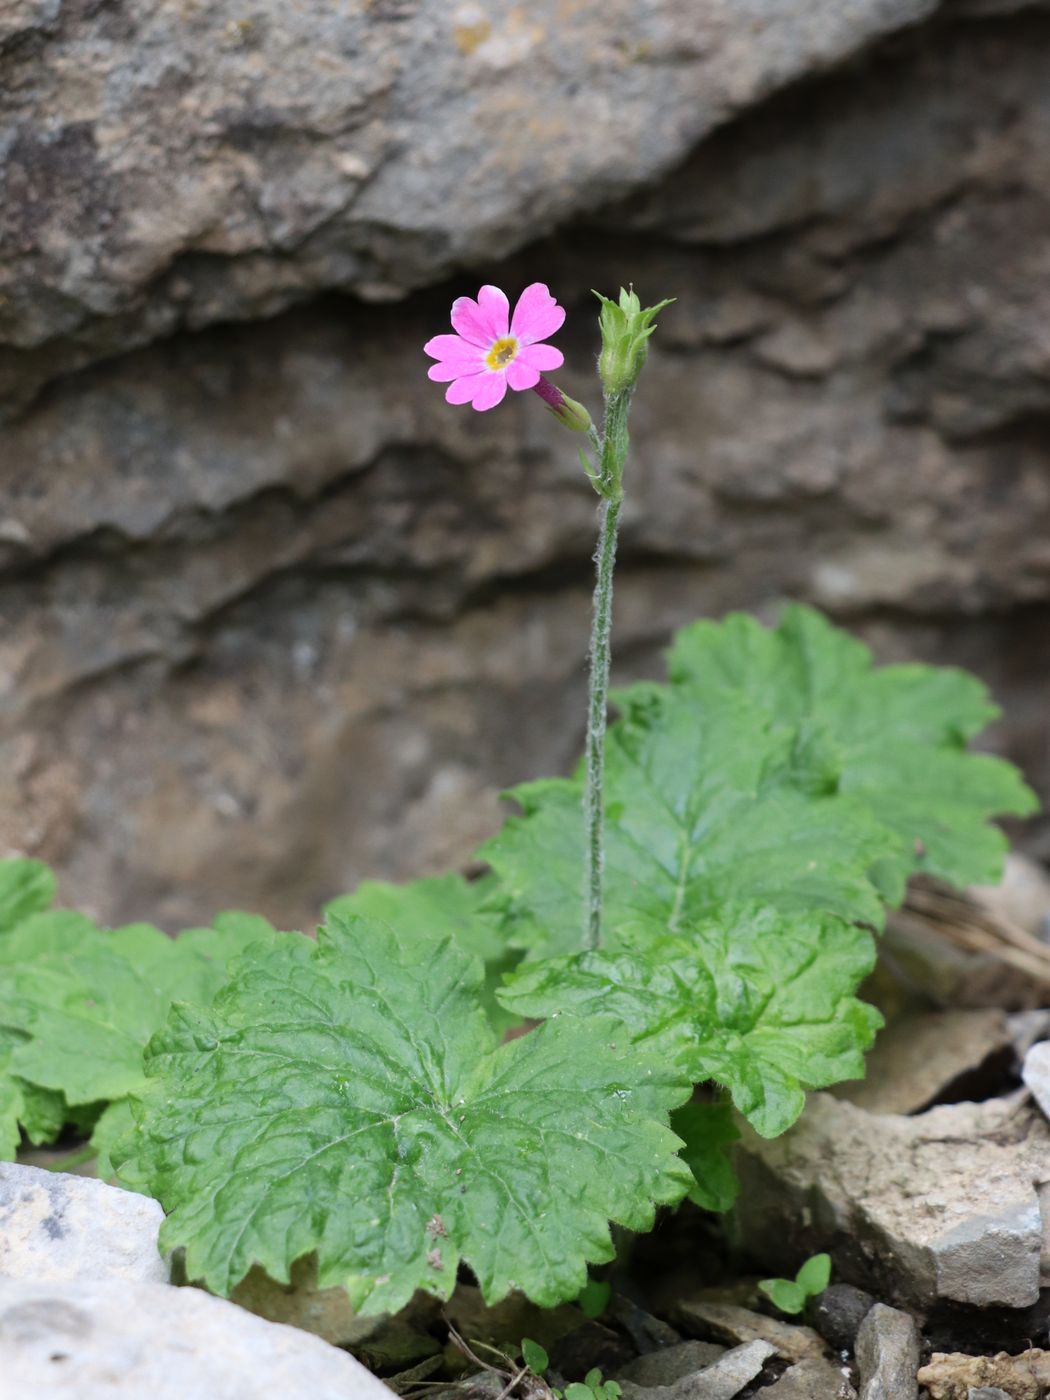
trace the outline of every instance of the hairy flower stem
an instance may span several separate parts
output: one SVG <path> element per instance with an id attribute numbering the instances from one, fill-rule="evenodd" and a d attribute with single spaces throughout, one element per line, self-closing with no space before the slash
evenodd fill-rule
<path id="1" fill-rule="evenodd" d="M 631 394 L 628 390 L 606 396 L 604 432 L 602 438 L 598 484 L 601 496 L 599 540 L 595 557 L 596 570 L 590 650 L 589 694 L 585 768 L 586 772 L 585 798 L 586 926 L 584 932 L 584 947 L 595 950 L 601 943 L 604 859 L 604 757 L 610 665 L 613 581 L 619 522 L 623 501 L 622 477 L 628 450 L 627 416 Z"/>

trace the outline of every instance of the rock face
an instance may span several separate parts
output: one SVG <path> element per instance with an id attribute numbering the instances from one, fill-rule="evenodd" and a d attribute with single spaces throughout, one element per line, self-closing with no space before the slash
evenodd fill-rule
<path id="1" fill-rule="evenodd" d="M 266 1322 L 229 1303 L 193 1289 L 113 1280 L 42 1283 L 0 1281 L 0 1370 L 7 1394 L 47 1396 L 47 1400 L 137 1400 L 146 1395 L 158 1400 L 183 1400 L 189 1396 L 235 1397 L 239 1400 L 261 1400 L 279 1394 L 297 1400 L 390 1400 L 387 1388 L 346 1353 L 297 1329 Z"/>
<path id="2" fill-rule="evenodd" d="M 73 7 L 56 0 L 21 0 L 0 28 L 3 131 L 0 177 L 5 193 L 0 250 L 0 383 L 52 372 L 56 359 L 72 363 L 186 326 L 266 314 L 315 290 L 341 286 L 371 297 L 397 297 L 458 265 L 510 252 L 573 214 L 649 179 L 730 115 L 814 68 L 821 69 L 937 9 L 937 0 L 855 0 L 849 5 L 758 0 L 739 5 L 683 0 L 549 0 L 446 3 L 442 0 L 358 0 L 319 15 L 265 0 L 247 15 L 230 3 L 195 10 Z"/>
<path id="3" fill-rule="evenodd" d="M 497 791 L 511 781 L 568 768 L 579 750 L 594 500 L 568 445 L 527 394 L 487 416 L 449 408 L 423 373 L 422 341 L 445 326 L 450 297 L 492 279 L 512 288 L 539 277 L 568 305 L 565 388 L 593 403 L 593 285 L 679 296 L 660 329 L 632 428 L 635 450 L 618 588 L 617 653 L 622 674 L 653 673 L 669 629 L 699 614 L 808 598 L 858 627 L 883 655 L 969 664 L 993 683 L 1009 713 L 995 740 L 1050 789 L 1040 657 L 1049 654 L 1050 480 L 1042 421 L 1050 409 L 1048 16 L 1036 6 L 885 0 L 499 4 L 359 0 L 323 16 L 266 2 L 242 12 L 17 0 L 0 21 L 0 381 L 8 422 L 0 430 L 0 844 L 55 861 L 65 895 L 107 918 L 152 917 L 175 927 L 233 905 L 257 908 L 284 926 L 310 924 L 323 901 L 367 876 L 405 876 L 459 864 L 499 820 Z M 428 286 L 467 265 L 470 279 Z"/>
<path id="4" fill-rule="evenodd" d="M 170 1268 L 158 1250 L 158 1233 L 164 1214 L 157 1201 L 88 1178 L 0 1162 L 0 1280 L 65 1283 L 74 1280 L 122 1279 L 142 1283 L 167 1283 Z"/>
<path id="5" fill-rule="evenodd" d="M 782 1138 L 767 1143 L 747 1131 L 738 1154 L 742 1190 L 737 1210 L 744 1241 L 771 1266 L 826 1249 L 834 1255 L 837 1276 L 913 1306 L 928 1308 L 939 1302 L 1023 1308 L 1035 1303 L 1050 1266 L 1041 1208 L 1050 1180 L 1050 1131 L 1041 1113 L 1022 1097 L 940 1106 L 913 1118 L 871 1114 L 825 1094 L 813 1095 L 802 1120 Z"/>

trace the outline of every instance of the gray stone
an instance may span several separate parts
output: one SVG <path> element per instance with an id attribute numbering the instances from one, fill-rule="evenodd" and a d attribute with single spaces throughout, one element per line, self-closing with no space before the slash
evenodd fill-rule
<path id="1" fill-rule="evenodd" d="M 724 1355 L 726 1347 L 693 1339 L 639 1357 L 621 1369 L 615 1378 L 619 1381 L 627 1380 L 641 1387 L 668 1387 L 685 1377 L 710 1365 Z"/>
<path id="2" fill-rule="evenodd" d="M 760 1392 L 761 1400 L 856 1400 L 856 1393 L 849 1379 L 849 1370 L 824 1359 L 815 1358 L 796 1363 L 774 1384 Z"/>
<path id="3" fill-rule="evenodd" d="M 24 1280 L 28 1282 L 121 1279 L 150 1283 L 167 1282 L 170 1268 L 158 1249 L 158 1232 L 164 1217 L 160 1205 L 150 1198 L 104 1184 L 98 1180 L 10 1163 L 0 1163 L 0 1279 Z"/>
<path id="4" fill-rule="evenodd" d="M 268 1400 L 279 1394 L 291 1400 L 390 1400 L 386 1387 L 346 1353 L 298 1329 L 269 1323 L 229 1303 L 195 1289 L 114 1279 L 99 1281 L 81 1279 L 71 1282 L 0 1281 L 0 1371 L 8 1394 L 46 1396 L 48 1400 L 142 1400 L 180 1400 L 204 1396 L 225 1400 Z"/>
<path id="5" fill-rule="evenodd" d="M 808 1300 L 805 1310 L 805 1318 L 836 1352 L 853 1350 L 860 1325 L 875 1301 L 870 1294 L 849 1284 L 834 1283 L 817 1296 Z"/>
<path id="6" fill-rule="evenodd" d="M 994 886 L 972 887 L 969 893 L 995 917 L 1034 937 L 1041 937 L 1045 920 L 1050 912 L 1050 874 L 1042 863 L 1031 859 L 1020 852 L 1011 852 L 1006 859 L 1001 883 Z"/>
<path id="7" fill-rule="evenodd" d="M 266 315 L 321 288 L 339 287 L 384 300 L 486 257 L 501 257 L 572 214 L 648 181 L 729 116 L 808 72 L 846 59 L 878 38 L 931 15 L 939 0 L 856 0 L 849 5 L 761 0 L 729 8 L 709 0 L 604 0 L 563 11 L 557 0 L 533 0 L 526 15 L 512 0 L 447 5 L 444 0 L 387 0 L 318 12 L 263 0 L 247 15 L 233 3 L 211 6 L 190 26 L 165 7 L 113 16 L 89 8 L 69 17 L 47 0 L 22 0 L 0 34 L 0 92 L 4 93 L 0 177 L 7 192 L 0 240 L 0 384 L 26 372 L 36 379 L 135 342 L 220 319 Z M 93 106 L 71 91 L 70 72 L 100 96 Z"/>
<path id="8" fill-rule="evenodd" d="M 775 1354 L 774 1348 L 765 1342 L 756 1340 L 730 1350 L 710 1366 L 682 1379 L 668 1389 L 667 1400 L 731 1400 L 761 1373 L 767 1360 Z"/>
<path id="9" fill-rule="evenodd" d="M 760 1340 L 770 1345 L 778 1356 L 791 1361 L 822 1356 L 825 1350 L 823 1341 L 812 1328 L 788 1323 L 739 1305 L 700 1297 L 696 1298 L 682 1297 L 673 1303 L 670 1310 L 672 1318 L 684 1331 L 697 1333 L 704 1337 L 713 1337 L 732 1345 L 742 1345 L 754 1340 Z"/>
<path id="10" fill-rule="evenodd" d="M 312 1261 L 300 1260 L 293 1266 L 289 1284 L 278 1283 L 256 1266 L 231 1292 L 231 1302 L 269 1321 L 297 1327 L 314 1334 L 335 1345 L 349 1347 L 359 1344 L 384 1327 L 386 1315 L 356 1316 L 345 1288 L 317 1288 L 316 1267 Z"/>
<path id="11" fill-rule="evenodd" d="M 1014 1051 L 1019 1061 L 1023 1061 L 1029 1050 L 1037 1043 L 1050 1035 L 1050 1009 L 1034 1010 L 1016 1012 L 1008 1016 L 1007 1020 Z"/>
<path id="12" fill-rule="evenodd" d="M 1006 1014 L 994 1007 L 911 1013 L 890 1022 L 878 1037 L 866 1061 L 864 1080 L 847 1082 L 834 1090 L 835 1095 L 876 1114 L 908 1114 L 927 1107 L 958 1079 L 994 1059 L 1013 1063 L 1013 1042 Z"/>
<path id="13" fill-rule="evenodd" d="M 683 1375 L 670 1385 L 642 1385 L 626 1377 L 620 1382 L 625 1400 L 731 1400 L 763 1371 L 766 1361 L 775 1355 L 775 1349 L 763 1340 L 753 1340 L 725 1352 L 712 1362 Z"/>
<path id="14" fill-rule="evenodd" d="M 998 1387 L 986 1386 L 970 1387 L 967 1393 L 967 1400 L 1014 1400 L 1007 1392 Z"/>
<path id="15" fill-rule="evenodd" d="M 826 1248 L 842 1259 L 840 1274 L 882 1296 L 923 1307 L 944 1299 L 979 1306 L 1026 1307 L 1038 1298 L 1044 1252 L 1039 1192 L 1050 1178 L 1050 1128 L 1024 1097 L 940 1106 L 916 1117 L 873 1115 L 827 1095 L 814 1095 L 799 1123 L 782 1138 L 767 1143 L 746 1130 L 737 1159 L 742 1181 L 738 1218 L 744 1242 L 772 1268 L 785 1268 L 788 1260 Z M 851 1241 L 849 1252 L 841 1252 L 841 1240 Z"/>
<path id="16" fill-rule="evenodd" d="M 1050 1042 L 1041 1042 L 1032 1046 L 1025 1055 L 1022 1071 L 1023 1082 L 1030 1091 L 1043 1113 L 1050 1118 Z"/>
<path id="17" fill-rule="evenodd" d="M 873 1307 L 862 1324 L 858 1334 L 856 1357 L 861 1382 L 860 1400 L 915 1400 L 918 1395 L 917 1375 L 920 1361 L 920 1350 L 918 1330 L 911 1316 L 880 1303 Z"/>

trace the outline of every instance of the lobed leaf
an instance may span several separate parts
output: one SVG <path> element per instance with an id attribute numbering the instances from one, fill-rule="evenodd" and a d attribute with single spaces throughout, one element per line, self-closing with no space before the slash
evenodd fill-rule
<path id="1" fill-rule="evenodd" d="M 0 936 L 30 915 L 47 909 L 53 900 L 55 889 L 54 876 L 48 867 L 39 861 L 21 858 L 0 860 Z"/>
<path id="2" fill-rule="evenodd" d="M 142 1053 L 151 1035 L 163 1023 L 174 998 L 208 1002 L 225 979 L 228 961 L 253 943 L 279 936 L 264 920 L 247 926 L 226 923 L 220 915 L 214 930 L 192 930 L 174 940 L 150 925 L 134 925 L 106 933 L 83 915 L 60 911 L 31 917 L 0 942 L 0 1000 L 8 1023 L 26 1034 L 11 1052 L 11 1068 L 36 1085 L 62 1092 L 70 1105 L 119 1099 L 143 1083 Z"/>
<path id="3" fill-rule="evenodd" d="M 256 1263 L 281 1282 L 299 1257 L 316 1253 L 320 1286 L 346 1285 L 355 1308 L 373 1312 L 401 1307 L 418 1287 L 447 1298 L 461 1259 L 472 1268 L 489 1303 L 517 1288 L 544 1306 L 577 1296 L 587 1280 L 587 1263 L 611 1259 L 610 1219 L 635 1230 L 650 1227 L 655 1203 L 679 1200 L 691 1183 L 666 1114 L 690 1092 L 686 1077 L 637 1053 L 608 1018 L 557 1017 L 528 1035 L 500 1046 L 478 1003 L 482 964 L 447 941 L 397 935 L 383 923 L 333 918 L 308 958 L 292 957 L 283 943 L 242 968 L 209 1010 L 178 1006 L 146 1053 L 151 1085 L 136 1109 L 137 1127 L 115 1151 L 120 1177 L 156 1196 L 168 1212 L 161 1244 L 185 1247 L 187 1274 L 226 1294 Z"/>
<path id="4" fill-rule="evenodd" d="M 960 670 L 911 664 L 875 668 L 869 649 L 810 608 L 787 606 L 777 627 L 769 630 L 747 615 L 734 614 L 718 624 L 702 620 L 678 632 L 668 658 L 672 685 L 704 705 L 716 697 L 745 696 L 779 728 L 813 727 L 825 732 L 836 749 L 841 770 L 839 790 L 857 798 L 901 837 L 895 872 L 897 880 L 922 870 L 959 886 L 998 882 L 1007 845 L 1002 833 L 987 823 L 996 815 L 1028 815 L 1038 807 L 1035 797 L 1013 766 L 997 758 L 969 753 L 966 744 L 999 714 L 982 682 Z"/>
<path id="5" fill-rule="evenodd" d="M 65 1123 L 83 1115 L 84 1106 L 91 1106 L 87 1127 L 101 1143 L 106 1140 L 107 1124 L 94 1121 L 107 1101 L 117 1103 L 143 1083 L 142 1053 L 151 1035 L 164 1022 L 173 998 L 209 1002 L 227 976 L 227 966 L 251 946 L 281 937 L 264 919 L 242 914 L 220 914 L 212 928 L 188 930 L 173 940 L 146 923 L 106 932 L 86 916 L 72 911 L 48 909 L 55 885 L 49 871 L 35 862 L 0 861 L 0 907 L 18 914 L 11 923 L 0 926 L 0 1160 L 14 1156 L 22 1131 L 34 1144 L 54 1141 Z"/>
<path id="6" fill-rule="evenodd" d="M 694 1180 L 688 1198 L 704 1210 L 721 1213 L 731 1209 L 739 1192 L 739 1185 L 730 1158 L 730 1149 L 740 1136 L 729 1102 L 690 1102 L 675 1110 L 671 1118 L 672 1129 L 683 1141 L 682 1158 L 693 1174 Z"/>
<path id="7" fill-rule="evenodd" d="M 867 932 L 829 916 L 783 913 L 770 907 L 738 906 L 690 925 L 688 937 L 638 938 L 617 950 L 599 950 L 525 965 L 499 993 L 504 1005 L 524 1016 L 543 1017 L 563 1012 L 617 1017 L 636 1046 L 681 1067 L 693 1082 L 711 1080 L 727 1088 L 736 1107 L 764 1137 L 783 1133 L 803 1111 L 805 1091 L 863 1075 L 863 1057 L 882 1021 L 878 1013 L 852 995 L 874 964 L 874 941 Z"/>
<path id="8" fill-rule="evenodd" d="M 651 933 L 686 933 L 731 901 L 762 901 L 786 912 L 815 911 L 881 926 L 884 896 L 902 892 L 877 888 L 872 871 L 899 856 L 899 838 L 859 803 L 837 792 L 828 751 L 776 727 L 743 696 L 704 698 L 664 688 L 638 687 L 630 694 L 622 719 L 609 730 L 606 758 L 606 862 L 604 928 L 607 945 L 617 946 L 625 927 L 642 925 Z M 523 809 L 479 853 L 492 865 L 508 895 L 512 912 L 509 937 L 540 955 L 567 953 L 579 947 L 583 925 L 581 778 L 530 783 L 511 791 Z"/>
<path id="9" fill-rule="evenodd" d="M 365 880 L 352 893 L 334 898 L 325 908 L 325 917 L 349 918 L 359 916 L 384 922 L 408 935 L 416 934 L 434 938 L 448 938 L 455 946 L 481 959 L 487 968 L 481 999 L 494 1026 L 502 1032 L 518 1022 L 500 1004 L 494 995 L 503 975 L 515 966 L 521 954 L 507 945 L 502 913 L 490 909 L 499 886 L 491 875 L 471 882 L 454 873 L 398 884 Z"/>

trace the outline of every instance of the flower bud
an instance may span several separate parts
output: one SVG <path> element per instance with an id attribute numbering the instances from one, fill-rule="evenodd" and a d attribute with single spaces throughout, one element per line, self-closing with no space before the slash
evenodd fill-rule
<path id="1" fill-rule="evenodd" d="M 588 410 L 581 404 L 563 393 L 557 386 L 541 375 L 537 384 L 533 387 L 548 409 L 562 425 L 572 431 L 585 432 L 591 428 L 592 420 Z"/>
<path id="2" fill-rule="evenodd" d="M 653 318 L 674 299 L 669 299 L 644 309 L 634 291 L 621 289 L 618 303 L 595 292 L 601 304 L 600 317 L 602 348 L 599 358 L 599 371 L 605 393 L 608 397 L 632 389 L 644 366 L 648 350 L 648 340 L 655 329 Z"/>

